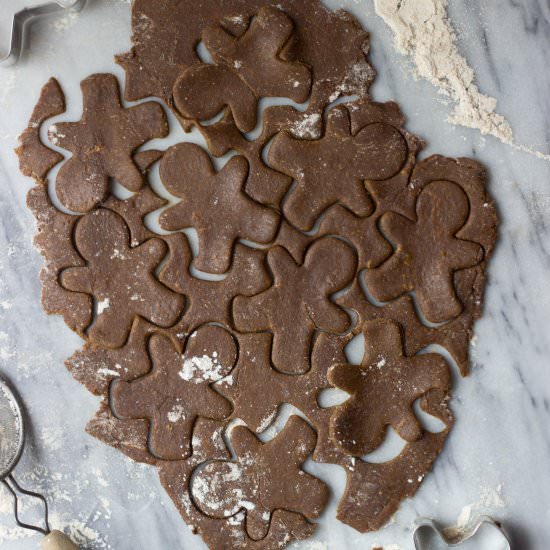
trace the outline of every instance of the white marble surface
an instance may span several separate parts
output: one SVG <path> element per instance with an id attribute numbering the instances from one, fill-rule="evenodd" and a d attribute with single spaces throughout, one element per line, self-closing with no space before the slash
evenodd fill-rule
<path id="1" fill-rule="evenodd" d="M 517 550 L 545 550 L 550 548 L 550 328 L 550 163 L 514 150 L 475 131 L 454 127 L 445 122 L 450 110 L 428 83 L 414 81 L 405 60 L 393 51 L 391 32 L 374 13 L 372 0 L 326 0 L 331 6 L 350 8 L 372 34 L 372 60 L 379 73 L 371 92 L 376 100 L 397 99 L 408 118 L 408 128 L 429 141 L 423 156 L 436 152 L 452 156 L 469 155 L 483 162 L 491 172 L 490 186 L 501 214 L 500 243 L 491 265 L 485 317 L 477 325 L 471 378 L 455 381 L 453 408 L 457 421 L 444 452 L 414 499 L 403 503 L 393 522 L 377 534 L 361 535 L 334 520 L 336 502 L 343 489 L 344 472 L 336 466 L 310 466 L 334 489 L 335 497 L 322 519 L 315 539 L 295 547 L 313 550 L 357 548 L 369 550 L 375 542 L 389 549 L 413 549 L 410 527 L 416 516 L 431 516 L 450 524 L 456 520 L 465 506 L 472 505 L 472 513 L 491 513 L 510 529 Z M 79 81 L 92 72 L 109 71 L 124 76 L 111 57 L 129 47 L 129 3 L 116 0 L 94 0 L 80 17 L 43 22 L 33 31 L 31 56 L 13 69 L 0 69 L 0 372 L 15 384 L 25 400 L 31 420 L 29 444 L 16 473 L 27 486 L 43 490 L 53 505 L 53 525 L 71 530 L 90 549 L 202 549 L 204 544 L 188 530 L 157 480 L 155 469 L 137 465 L 83 432 L 98 403 L 66 371 L 62 363 L 80 343 L 59 318 L 45 316 L 40 307 L 38 273 L 42 260 L 31 244 L 33 221 L 25 206 L 25 195 L 31 182 L 19 174 L 13 148 L 37 98 L 40 87 L 52 74 L 59 78 L 69 98 L 69 118 L 77 119 L 80 107 Z M 550 113 L 550 10 L 547 0 L 450 0 L 449 10 L 458 32 L 460 49 L 476 71 L 481 90 L 498 98 L 500 111 L 509 118 L 519 142 L 549 153 Z M 0 492 L 0 546 L 9 550 L 37 549 L 39 538 L 15 531 L 6 495 Z M 2 18 L 6 5 L 13 5 L 13 0 L 2 0 Z M 32 518 L 37 510 L 31 507 L 27 512 Z"/>

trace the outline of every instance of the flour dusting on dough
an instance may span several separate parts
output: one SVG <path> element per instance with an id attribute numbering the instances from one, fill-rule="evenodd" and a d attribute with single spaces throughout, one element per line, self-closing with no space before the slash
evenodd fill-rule
<path id="1" fill-rule="evenodd" d="M 183 380 L 192 382 L 198 384 L 204 382 L 204 381 L 213 382 L 220 380 L 223 376 L 224 367 L 220 363 L 216 352 L 213 352 L 212 356 L 206 355 L 192 357 L 184 360 L 182 368 L 178 374 Z"/>

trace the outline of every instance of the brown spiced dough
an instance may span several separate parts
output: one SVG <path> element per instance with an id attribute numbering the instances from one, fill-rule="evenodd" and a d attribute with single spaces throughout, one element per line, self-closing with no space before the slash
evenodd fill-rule
<path id="1" fill-rule="evenodd" d="M 224 29 L 239 38 L 249 27 L 252 18 L 257 16 L 262 8 L 268 13 L 272 13 L 265 0 L 234 0 L 228 3 L 217 0 L 203 0 L 198 4 L 192 0 L 136 0 L 132 10 L 133 46 L 130 52 L 117 57 L 117 62 L 125 69 L 127 80 L 125 95 L 129 101 L 152 96 L 160 97 L 170 104 L 174 85 L 188 67 L 201 63 L 195 48 L 203 37 L 209 36 L 213 25 Z M 368 35 L 351 15 L 345 11 L 332 12 L 317 0 L 281 0 L 274 5 L 293 21 L 295 36 L 283 51 L 284 60 L 300 62 L 311 69 L 313 78 L 310 111 L 318 112 L 341 94 L 365 96 L 375 73 L 365 59 L 369 44 Z M 273 29 L 265 32 L 282 36 L 290 26 L 285 20 L 283 30 Z M 242 41 L 235 40 L 236 44 L 243 48 Z M 254 52 L 247 51 L 248 55 L 255 56 Z"/>
<path id="2" fill-rule="evenodd" d="M 388 426 L 392 426 L 402 438 L 409 442 L 422 438 L 422 429 L 413 411 L 413 403 L 431 390 L 439 390 L 444 393 L 450 392 L 450 373 L 444 358 L 438 354 L 426 354 L 409 357 L 404 356 L 400 326 L 392 321 L 378 320 L 365 323 L 363 327 L 365 342 L 365 352 L 361 365 L 334 364 L 327 374 L 330 384 L 347 392 L 351 396 L 342 404 L 335 407 L 331 417 L 330 426 L 331 437 L 345 452 L 354 456 L 368 455 L 382 444 Z"/>
<path id="3" fill-rule="evenodd" d="M 399 323 L 403 327 L 404 345 L 407 355 L 411 356 L 431 344 L 437 344 L 446 349 L 457 364 L 462 375 L 467 376 L 469 372 L 468 348 L 471 335 L 472 317 L 470 312 L 464 311 L 459 317 L 445 324 L 428 326 L 420 320 L 413 298 L 409 295 L 401 297 L 381 307 L 375 306 L 366 297 L 357 278 L 349 291 L 336 299 L 337 303 L 343 307 L 353 310 L 358 316 L 358 322 L 353 332 L 358 333 L 365 322 L 378 319 L 391 319 Z"/>
<path id="4" fill-rule="evenodd" d="M 50 314 L 60 314 L 69 328 L 82 335 L 92 320 L 92 299 L 88 294 L 71 292 L 59 285 L 58 275 L 61 270 L 69 266 L 77 267 L 85 264 L 73 245 L 72 240 L 72 234 L 76 220 L 74 216 L 67 215 L 54 207 L 48 194 L 48 187 L 44 184 L 38 184 L 29 191 L 27 197 L 27 206 L 32 211 L 37 223 L 37 230 L 33 242 L 40 251 L 44 258 L 44 264 L 40 272 L 40 278 L 42 286 L 42 304 L 46 312 Z"/>
<path id="5" fill-rule="evenodd" d="M 173 231 L 191 227 L 195 228 L 198 234 L 199 252 L 194 266 L 201 271 L 218 274 L 223 274 L 230 268 L 234 247 L 239 238 L 262 244 L 266 244 L 274 240 L 279 224 L 279 215 L 273 210 L 257 203 L 245 194 L 243 188 L 248 172 L 248 163 L 244 157 L 238 156 L 231 158 L 220 171 L 216 172 L 208 155 L 199 145 L 184 143 L 173 147 L 165 154 L 160 166 L 160 173 L 162 181 L 171 194 L 179 198 L 180 202 L 164 211 L 159 220 L 162 229 Z"/>
<path id="6" fill-rule="evenodd" d="M 294 25 L 292 19 L 279 8 L 267 5 L 260 8 L 247 29 L 241 36 L 236 37 L 221 26 L 212 25 L 203 32 L 202 37 L 204 43 L 215 63 L 228 65 L 245 81 L 258 97 L 287 97 L 298 103 L 304 103 L 310 95 L 311 81 L 311 70 L 303 63 L 286 59 L 284 50 L 294 35 Z"/>
<path id="7" fill-rule="evenodd" d="M 146 375 L 152 369 L 152 363 L 149 356 L 148 345 L 149 338 L 154 334 L 165 334 L 170 337 L 170 333 L 152 324 L 140 317 L 136 317 L 132 325 L 129 337 L 124 346 L 115 349 L 103 347 L 88 341 L 83 348 L 75 352 L 65 363 L 74 378 L 83 384 L 92 394 L 100 396 L 108 394 L 110 385 L 113 380 L 121 380 L 130 381 Z M 178 339 L 172 337 L 176 347 L 181 347 Z"/>
<path id="8" fill-rule="evenodd" d="M 107 198 L 110 177 L 114 179 L 130 191 L 138 191 L 144 184 L 143 175 L 133 159 L 132 155 L 136 149 L 151 139 L 167 137 L 168 131 L 168 123 L 163 109 L 157 102 L 149 102 L 126 109 L 121 105 L 117 80 L 112 74 L 97 74 L 88 78 L 81 83 L 83 98 L 83 114 L 80 121 L 58 123 L 50 128 L 49 137 L 52 142 L 71 152 L 73 156 L 61 167 L 56 180 L 56 192 L 62 204 L 67 208 L 75 212 L 87 212 Z"/>
<path id="9" fill-rule="evenodd" d="M 329 493 L 324 483 L 302 470 L 301 466 L 315 447 L 316 436 L 314 430 L 302 418 L 292 415 L 279 435 L 264 444 L 245 426 L 236 426 L 230 433 L 231 442 L 236 455 L 236 461 L 211 461 L 196 471 L 191 488 L 197 506 L 207 515 L 220 518 L 230 517 L 242 510 L 246 510 L 246 529 L 251 539 L 260 540 L 266 536 L 269 528 L 272 512 L 281 509 L 299 513 L 309 519 L 315 519 L 321 514 L 328 500 Z"/>
<path id="10" fill-rule="evenodd" d="M 404 129 L 404 119 L 396 103 L 372 103 L 367 93 L 374 74 L 367 62 L 368 36 L 349 14 L 329 12 L 318 0 L 243 1 L 135 0 L 133 10 L 133 50 L 118 59 L 127 72 L 126 99 L 141 99 L 155 94 L 173 109 L 186 130 L 197 124 L 212 155 L 239 154 L 216 174 L 205 150 L 182 144 L 167 151 L 160 173 L 166 186 L 182 200 L 164 212 L 176 233 L 159 237 L 146 227 L 144 218 L 167 204 L 147 183 L 147 171 L 166 154 L 156 150 L 136 151 L 146 140 L 166 135 L 166 117 L 158 103 L 123 109 L 114 76 L 97 74 L 83 82 L 85 113 L 80 123 L 58 124 L 50 139 L 74 153 L 60 170 L 56 187 L 62 204 L 87 216 L 63 214 L 52 205 L 45 184 L 31 190 L 28 203 L 37 218 L 45 264 L 42 274 L 44 308 L 57 313 L 89 341 L 66 362 L 74 376 L 104 400 L 86 430 L 136 460 L 158 466 L 163 484 L 183 516 L 212 548 L 276 549 L 311 535 L 326 500 L 326 486 L 312 477 L 297 494 L 293 475 L 312 450 L 315 461 L 339 464 L 346 469 L 347 485 L 337 517 L 361 532 L 378 529 L 388 521 L 403 498 L 414 494 L 441 450 L 452 425 L 448 368 L 439 356 L 415 355 L 430 343 L 446 347 L 464 375 L 469 371 L 468 349 L 473 323 L 481 314 L 486 266 L 496 239 L 497 214 L 485 187 L 486 173 L 475 161 L 434 156 L 418 162 L 415 156 L 424 144 Z M 387 424 L 408 440 L 401 454 L 388 463 L 373 464 L 356 455 L 376 448 Z M 29 132 L 23 167 L 42 182 L 57 152 L 36 145 L 39 131 Z M 274 440 L 262 443 L 249 431 L 264 432 L 283 403 L 293 404 L 309 421 L 293 418 Z M 418 397 L 423 410 L 441 419 L 445 427 L 439 434 L 422 431 L 410 407 Z M 349 365 L 343 349 L 359 332 L 366 332 L 367 349 L 364 365 Z M 229 422 L 238 418 L 248 424 L 233 433 L 243 437 L 243 453 L 232 459 L 223 437 Z M 322 408 L 319 403 L 322 390 L 341 384 L 352 396 L 341 406 Z M 50 82 L 29 126 L 40 125 L 60 95 Z M 303 104 L 269 107 L 258 128 L 256 107 L 261 98 L 276 94 Z M 190 224 L 202 235 L 196 260 L 181 229 Z M 111 194 L 111 177 L 135 194 L 125 200 Z M 207 281 L 193 277 L 192 268 L 223 274 L 218 281 Z M 275 473 L 246 464 L 246 454 L 253 451 Z M 195 48 L 202 39 L 214 63 L 202 63 Z M 254 249 L 237 242 L 241 238 L 274 245 L 268 250 Z M 207 379 L 184 380 L 185 363 L 193 373 L 207 372 Z M 245 473 L 245 484 L 222 475 L 233 468 Z M 326 111 L 330 103 L 345 94 L 359 97 Z M 211 507 L 211 496 L 229 498 L 221 509 Z M 384 350 L 387 371 L 371 358 Z M 226 352 L 219 366 L 212 360 L 221 348 Z M 287 447 L 292 453 L 275 457 L 274 449 Z M 202 125 L 197 121 L 219 114 L 221 118 Z M 427 326 L 422 318 L 444 320 Z M 375 305 L 370 296 L 391 302 Z M 359 414 L 349 414 L 360 403 Z"/>
<path id="11" fill-rule="evenodd" d="M 441 450 L 453 424 L 453 417 L 448 407 L 448 396 L 436 391 L 428 394 L 422 398 L 420 406 L 426 412 L 441 420 L 446 427 L 439 433 L 425 432 L 422 438 L 407 444 L 399 455 L 390 461 L 382 463 L 368 463 L 356 459 L 352 471 L 348 471 L 346 489 L 338 507 L 337 518 L 360 532 L 375 531 L 383 527 L 395 512 L 403 499 L 413 497 Z M 365 505 L 357 506 L 358 501 Z"/>
<path id="12" fill-rule="evenodd" d="M 306 375 L 297 376 L 280 373 L 271 364 L 272 335 L 265 333 L 238 336 L 240 347 L 248 351 L 239 355 L 239 360 L 230 378 L 221 381 L 218 385 L 220 391 L 232 401 L 234 408 L 231 418 L 241 418 L 253 431 L 262 432 L 269 426 L 282 403 L 289 403 L 304 413 L 317 432 L 317 444 L 313 457 L 315 461 L 338 464 L 346 469 L 349 500 L 341 500 L 339 511 L 339 519 L 361 531 L 375 530 L 383 526 L 391 517 L 398 507 L 402 494 L 412 495 L 432 466 L 433 462 L 440 452 L 452 424 L 452 417 L 447 408 L 448 393 L 428 391 L 421 400 L 421 407 L 442 420 L 446 428 L 440 433 L 423 432 L 421 439 L 406 444 L 402 454 L 394 459 L 392 468 L 379 468 L 384 465 L 368 463 L 346 453 L 335 444 L 329 433 L 329 421 L 335 409 L 319 407 L 318 401 L 321 390 L 331 387 L 327 376 L 332 366 L 346 362 L 344 349 L 354 334 L 340 336 L 320 332 L 315 340 L 311 356 L 311 368 Z M 437 410 L 425 408 L 428 396 L 437 406 Z M 376 497 L 370 495 L 367 482 L 378 488 Z M 409 482 L 411 469 L 417 474 L 414 480 Z M 250 399 L 250 395 L 261 395 L 262 399 Z M 417 464 L 408 464 L 411 459 L 417 460 Z M 393 322 L 389 318 L 383 322 Z"/>
<path id="13" fill-rule="evenodd" d="M 114 211 L 122 217 L 126 223 L 130 231 L 131 245 L 133 247 L 137 246 L 146 240 L 158 236 L 147 228 L 144 222 L 146 215 L 159 209 L 166 205 L 168 201 L 161 198 L 147 185 L 129 198 L 121 200 L 112 195 L 104 202 L 104 207 Z"/>
<path id="14" fill-rule="evenodd" d="M 263 539 L 255 540 L 249 536 L 247 528 L 247 515 L 243 510 L 228 518 L 216 518 L 206 515 L 198 508 L 190 489 L 193 473 L 206 462 L 220 460 L 228 461 L 232 458 L 223 440 L 224 423 L 206 419 L 199 418 L 194 426 L 192 442 L 193 454 L 187 461 L 163 461 L 158 465 L 162 484 L 174 501 L 180 512 L 195 532 L 201 535 L 209 548 L 224 550 L 236 549 L 253 550 L 275 550 L 286 547 L 290 540 L 301 540 L 310 537 L 315 529 L 315 525 L 307 520 L 302 514 L 278 508 L 272 512 L 267 533 Z M 290 434 L 303 433 L 306 437 L 306 444 L 311 439 L 312 431 L 295 425 Z M 310 489 L 326 490 L 325 485 L 311 481 Z M 312 510 L 311 506 L 306 506 L 306 510 Z M 264 452 L 268 454 L 270 446 Z M 280 444 L 284 445 L 284 437 Z"/>
<path id="15" fill-rule="evenodd" d="M 42 143 L 40 136 L 40 130 L 43 123 L 48 119 L 64 113 L 66 109 L 65 96 L 56 78 L 51 78 L 42 88 L 39 99 L 33 111 L 27 127 L 19 137 L 19 146 L 15 151 L 19 158 L 20 171 L 26 176 L 34 178 L 38 183 L 43 182 L 49 171 L 56 165 L 63 160 L 63 156 Z"/>
<path id="16" fill-rule="evenodd" d="M 233 116 L 230 110 L 226 109 L 222 118 L 219 122 L 206 126 L 200 126 L 200 130 L 208 144 L 209 150 L 214 157 L 220 157 L 233 150 L 247 159 L 249 164 L 249 171 L 245 186 L 246 193 L 258 203 L 274 206 L 278 208 L 285 194 L 292 183 L 292 178 L 273 169 L 266 164 L 262 158 L 264 148 L 277 131 L 279 124 L 271 120 L 270 113 L 282 113 L 285 107 L 278 107 L 265 110 L 261 136 L 256 140 L 249 140 L 240 132 L 234 122 Z"/>
<path id="17" fill-rule="evenodd" d="M 96 308 L 95 320 L 87 333 L 92 342 L 110 348 L 121 347 L 127 340 L 133 320 L 138 315 L 162 327 L 169 327 L 176 323 L 185 303 L 182 296 L 171 291 L 155 278 L 154 272 L 167 253 L 167 247 L 161 239 L 151 239 L 136 247 L 130 247 L 130 236 L 128 227 L 119 215 L 107 209 L 99 209 L 83 217 L 76 225 L 75 234 L 76 247 L 86 262 L 85 266 L 66 268 L 60 275 L 60 283 L 68 290 L 84 293 L 94 297 Z"/>
<path id="18" fill-rule="evenodd" d="M 360 271 L 366 268 L 375 268 L 390 256 L 393 250 L 389 243 L 378 230 L 376 225 L 377 219 L 375 215 L 364 218 L 357 217 L 345 207 L 337 204 L 330 207 L 322 217 L 317 230 L 313 233 L 304 234 L 286 222 L 282 224 L 276 239 L 275 244 L 283 247 L 291 253 L 296 262 L 302 263 L 305 251 L 308 245 L 317 239 L 327 236 L 337 236 L 351 243 L 358 253 L 358 270 Z"/>
<path id="19" fill-rule="evenodd" d="M 244 332 L 254 332 L 269 330 L 274 333 L 273 361 L 277 369 L 286 373 L 303 374 L 309 370 L 309 358 L 312 342 L 312 337 L 316 329 L 339 333 L 346 331 L 350 325 L 350 319 L 346 313 L 330 301 L 330 296 L 347 286 L 351 281 L 356 270 L 356 258 L 352 248 L 340 240 L 332 238 L 324 238 L 313 243 L 307 251 L 303 265 L 296 264 L 288 252 L 280 247 L 271 248 L 267 255 L 267 262 L 274 277 L 273 286 L 258 295 L 250 297 L 237 296 L 233 303 L 233 317 L 236 328 Z"/>
<path id="20" fill-rule="evenodd" d="M 149 425 L 147 419 L 121 419 L 116 417 L 112 412 L 107 393 L 102 401 L 98 410 L 94 416 L 88 423 L 86 427 L 86 432 L 102 442 L 120 451 L 133 460 L 140 463 L 155 465 L 160 461 L 151 454 L 148 443 Z"/>

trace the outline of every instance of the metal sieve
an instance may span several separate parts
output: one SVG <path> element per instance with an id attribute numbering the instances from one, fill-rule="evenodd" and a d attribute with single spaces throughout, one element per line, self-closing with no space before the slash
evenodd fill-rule
<path id="1" fill-rule="evenodd" d="M 15 521 L 19 527 L 36 531 L 45 535 L 42 543 L 43 547 L 53 550 L 79 550 L 65 535 L 57 531 L 52 532 L 49 525 L 48 516 L 48 504 L 43 495 L 22 488 L 15 479 L 12 472 L 18 463 L 23 451 L 25 438 L 25 425 L 21 406 L 16 396 L 4 380 L 0 379 L 0 481 L 13 497 Z M 43 526 L 29 524 L 22 521 L 19 516 L 19 506 L 22 496 L 40 500 L 44 508 L 44 517 Z"/>

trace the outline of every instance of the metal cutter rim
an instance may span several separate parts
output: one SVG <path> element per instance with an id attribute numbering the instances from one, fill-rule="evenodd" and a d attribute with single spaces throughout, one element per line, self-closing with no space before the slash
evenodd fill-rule
<path id="1" fill-rule="evenodd" d="M 429 529 L 438 535 L 440 539 L 450 547 L 454 547 L 458 546 L 474 537 L 484 525 L 489 525 L 498 530 L 506 543 L 506 550 L 511 550 L 511 543 L 509 538 L 501 524 L 488 516 L 480 516 L 472 526 L 466 530 L 458 537 L 449 537 L 445 535 L 444 530 L 439 527 L 433 519 L 422 519 L 417 521 L 413 536 L 415 547 L 416 550 L 428 550 L 422 539 L 423 532 Z"/>
<path id="2" fill-rule="evenodd" d="M 24 8 L 14 14 L 13 19 L 11 33 L 11 38 L 9 44 L 9 49 L 6 55 L 0 58 L 0 67 L 10 66 L 16 64 L 24 47 L 27 27 L 37 18 L 66 11 L 70 9 L 80 11 L 85 5 L 87 0 L 57 0 L 28 8 Z"/>

